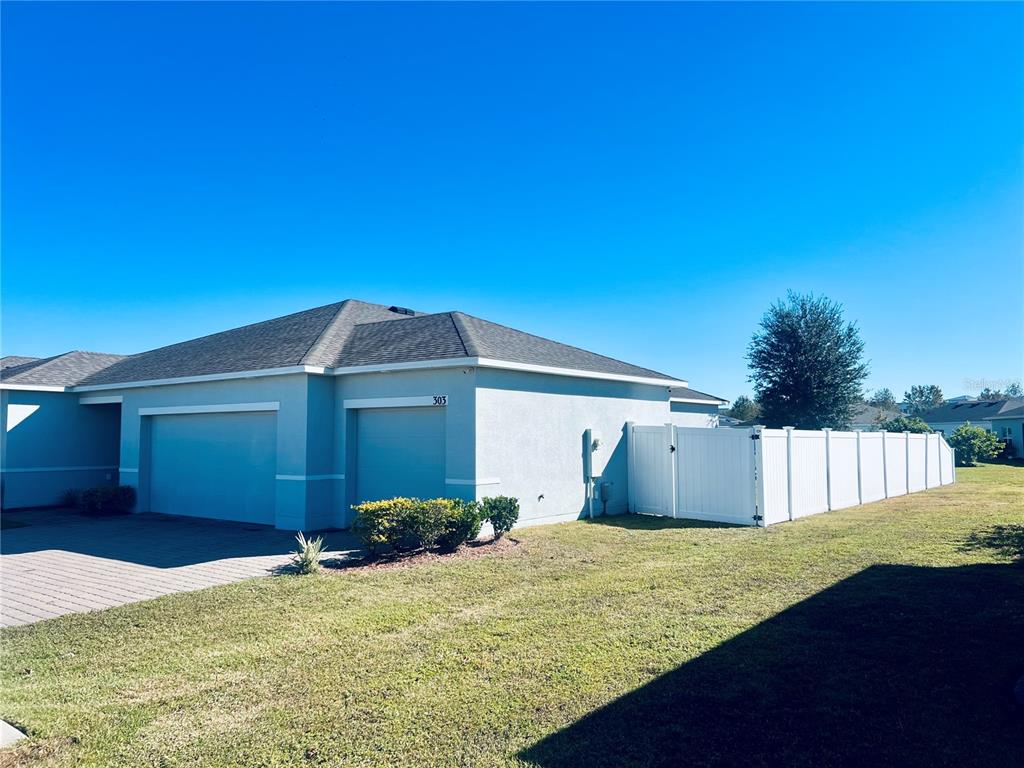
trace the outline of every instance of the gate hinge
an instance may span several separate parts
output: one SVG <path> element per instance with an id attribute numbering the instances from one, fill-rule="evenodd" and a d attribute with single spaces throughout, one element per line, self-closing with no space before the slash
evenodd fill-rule
<path id="1" fill-rule="evenodd" d="M 755 433 L 750 435 L 750 439 L 753 440 L 758 440 L 760 439 L 760 435 L 759 433 Z"/>
<path id="2" fill-rule="evenodd" d="M 761 521 L 764 519 L 762 515 L 756 514 L 753 517 L 754 521 Z"/>

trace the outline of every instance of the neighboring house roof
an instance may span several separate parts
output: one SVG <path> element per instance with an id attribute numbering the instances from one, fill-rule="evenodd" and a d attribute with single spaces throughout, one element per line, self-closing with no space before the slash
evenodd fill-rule
<path id="1" fill-rule="evenodd" d="M 0 370 L 22 365 L 31 362 L 37 361 L 41 358 L 11 355 L 10 355 L 8 356 L 0 357 Z"/>
<path id="2" fill-rule="evenodd" d="M 856 407 L 855 411 L 851 420 L 851 424 L 856 425 L 871 425 L 896 418 L 903 415 L 899 410 L 885 409 L 863 403 Z"/>
<path id="3" fill-rule="evenodd" d="M 1015 398 L 1006 401 L 997 413 L 987 418 L 992 420 L 1005 419 L 1013 419 L 1024 418 L 1024 398 Z"/>
<path id="4" fill-rule="evenodd" d="M 111 354 L 77 351 L 73 351 L 48 358 L 23 358 L 29 362 L 2 367 L 2 380 L 4 384 L 65 387 L 75 386 L 83 382 L 91 375 L 123 360 L 124 356 Z"/>
<path id="5" fill-rule="evenodd" d="M 705 393 L 685 387 L 670 387 L 670 400 L 674 400 L 682 402 L 693 402 L 717 405 L 725 405 L 728 401 L 719 397 Z"/>
<path id="6" fill-rule="evenodd" d="M 87 385 L 105 385 L 270 369 L 304 365 L 328 368 L 440 360 L 470 357 L 615 375 L 663 379 L 667 382 L 676 380 L 660 373 L 457 312 L 426 314 L 354 300 L 348 300 L 149 351 L 121 359 L 93 373 L 80 383 Z"/>
<path id="7" fill-rule="evenodd" d="M 927 423 L 946 423 L 986 421 L 995 418 L 1000 418 L 1002 413 L 1009 409 L 1014 409 L 1024 405 L 1024 399 L 1004 399 L 992 401 L 968 401 L 952 403 L 946 403 L 942 406 L 923 413 L 920 417 Z"/>

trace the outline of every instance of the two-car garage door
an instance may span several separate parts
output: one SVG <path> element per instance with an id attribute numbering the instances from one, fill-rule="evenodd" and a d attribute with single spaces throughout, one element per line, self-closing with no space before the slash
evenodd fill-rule
<path id="1" fill-rule="evenodd" d="M 160 415 L 151 417 L 150 508 L 153 512 L 268 524 L 275 523 L 276 424 L 277 412 L 243 412 Z"/>

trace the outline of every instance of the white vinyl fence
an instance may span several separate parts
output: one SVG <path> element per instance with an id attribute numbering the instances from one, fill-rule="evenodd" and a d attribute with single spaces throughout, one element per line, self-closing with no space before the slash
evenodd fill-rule
<path id="1" fill-rule="evenodd" d="M 954 453 L 941 435 L 877 432 L 844 432 L 828 430 L 683 428 L 672 425 L 646 426 L 628 424 L 628 478 L 629 510 L 637 513 L 764 526 L 949 484 L 955 482 Z"/>

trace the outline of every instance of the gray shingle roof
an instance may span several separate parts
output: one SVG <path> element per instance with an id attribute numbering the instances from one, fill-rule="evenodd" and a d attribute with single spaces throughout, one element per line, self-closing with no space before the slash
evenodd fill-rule
<path id="1" fill-rule="evenodd" d="M 672 379 L 660 373 L 474 317 L 460 312 L 448 312 L 414 317 L 384 323 L 380 322 L 356 326 L 342 352 L 335 361 L 334 366 L 352 366 L 475 357 L 504 361 L 629 376 Z"/>
<path id="2" fill-rule="evenodd" d="M 944 404 L 938 408 L 927 411 L 920 417 L 927 423 L 951 423 L 969 421 L 974 422 L 1000 416 L 1008 411 L 1024 405 L 1024 399 L 1003 399 L 992 401 L 968 401 Z"/>
<path id="3" fill-rule="evenodd" d="M 91 375 L 125 359 L 122 355 L 77 351 L 73 351 L 44 359 L 32 359 L 19 365 L 3 367 L 1 376 L 3 383 L 25 385 L 69 387 L 82 383 Z"/>
<path id="4" fill-rule="evenodd" d="M 673 380 L 664 374 L 457 312 L 430 314 L 399 312 L 390 307 L 353 300 L 348 300 L 118 359 L 77 383 L 88 385 L 113 384 L 308 365 L 328 368 L 475 357 L 601 373 Z"/>
<path id="5" fill-rule="evenodd" d="M 373 320 L 400 319 L 408 316 L 392 312 L 386 307 L 352 300 L 348 300 L 206 336 L 134 355 L 91 376 L 85 384 L 106 384 L 268 369 L 301 365 L 328 366 L 356 325 Z"/>
<path id="6" fill-rule="evenodd" d="M 670 390 L 670 399 L 705 400 L 715 401 L 719 404 L 723 404 L 729 401 L 722 398 L 695 390 L 685 387 L 672 387 Z"/>
<path id="7" fill-rule="evenodd" d="M 24 365 L 24 364 L 40 360 L 40 358 L 22 356 L 11 355 L 0 358 L 0 370 L 12 367 Z"/>

